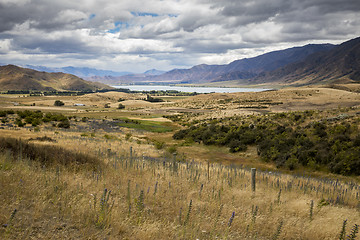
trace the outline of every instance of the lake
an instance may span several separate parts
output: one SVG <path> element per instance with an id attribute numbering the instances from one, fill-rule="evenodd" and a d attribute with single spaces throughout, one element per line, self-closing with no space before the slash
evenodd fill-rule
<path id="1" fill-rule="evenodd" d="M 188 87 L 174 86 L 146 85 L 122 85 L 120 86 L 113 86 L 111 87 L 128 89 L 132 91 L 160 91 L 173 90 L 181 92 L 189 92 L 206 93 L 210 93 L 214 92 L 219 93 L 224 93 L 245 92 L 259 92 L 269 90 L 271 89 L 257 88 L 225 88 L 219 87 Z"/>

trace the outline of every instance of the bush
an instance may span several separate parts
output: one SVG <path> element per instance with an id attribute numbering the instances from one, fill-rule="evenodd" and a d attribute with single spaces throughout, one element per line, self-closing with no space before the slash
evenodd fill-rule
<path id="1" fill-rule="evenodd" d="M 19 126 L 17 127 L 24 127 L 26 124 L 22 122 L 23 121 L 19 118 L 18 117 L 15 121 L 15 124 Z"/>
<path id="2" fill-rule="evenodd" d="M 63 102 L 60 100 L 55 100 L 54 105 L 55 106 L 61 106 L 65 105 L 64 102 Z"/>
<path id="3" fill-rule="evenodd" d="M 345 175 L 358 174 L 357 165 L 360 169 L 360 155 L 357 150 L 360 146 L 360 136 L 356 122 L 352 125 L 348 122 L 336 123 L 317 121 L 311 123 L 304 127 L 292 127 L 294 122 L 304 118 L 298 113 L 291 118 L 284 114 L 277 114 L 273 115 L 273 119 L 268 119 L 259 124 L 260 120 L 256 119 L 256 122 L 250 123 L 243 120 L 231 119 L 227 122 L 210 120 L 200 125 L 194 125 L 188 128 L 177 131 L 172 138 L 177 140 L 186 139 L 207 145 L 228 146 L 231 153 L 242 151 L 246 151 L 248 145 L 257 144 L 258 154 L 264 161 L 275 163 L 277 167 L 286 167 L 292 171 L 299 166 L 299 164 L 315 169 L 321 169 L 328 168 L 331 172 Z M 280 118 L 282 124 L 278 123 Z"/>
<path id="4" fill-rule="evenodd" d="M 23 111 L 17 111 L 18 116 L 23 119 L 29 116 L 32 116 L 34 112 L 27 110 Z M 37 111 L 37 114 L 41 113 L 41 111 Z"/>
<path id="5" fill-rule="evenodd" d="M 37 118 L 36 118 L 34 119 L 33 119 L 31 123 L 33 127 L 34 126 L 35 127 L 41 124 L 41 120 Z"/>
<path id="6" fill-rule="evenodd" d="M 160 141 L 154 141 L 154 144 L 155 148 L 159 150 L 164 148 L 165 144 L 164 142 Z"/>
<path id="7" fill-rule="evenodd" d="M 68 119 L 67 119 L 65 120 L 64 120 L 57 124 L 59 125 L 56 125 L 60 128 L 70 128 L 70 123 Z"/>
<path id="8" fill-rule="evenodd" d="M 173 145 L 169 147 L 168 150 L 169 153 L 173 154 L 177 152 L 176 146 Z"/>
<path id="9" fill-rule="evenodd" d="M 231 141 L 228 146 L 230 147 L 229 151 L 233 153 L 236 152 L 242 151 L 246 151 L 247 150 L 247 146 L 243 143 L 240 141 L 236 139 L 235 139 L 231 140 Z"/>
<path id="10" fill-rule="evenodd" d="M 354 147 L 360 147 L 360 134 L 358 134 L 355 138 L 353 142 Z"/>
<path id="11" fill-rule="evenodd" d="M 130 133 L 126 133 L 125 137 L 125 141 L 126 139 L 127 141 L 131 139 L 130 138 L 132 137 L 132 134 Z"/>
<path id="12" fill-rule="evenodd" d="M 189 131 L 188 129 L 183 129 L 178 131 L 173 135 L 173 139 L 178 140 L 183 139 L 188 135 Z"/>
<path id="13" fill-rule="evenodd" d="M 120 103 L 118 106 L 118 109 L 125 109 L 125 106 L 124 105 Z"/>
<path id="14" fill-rule="evenodd" d="M 160 98 L 153 98 L 152 96 L 148 95 L 147 94 L 147 99 L 146 97 L 145 101 L 152 102 L 164 102 L 164 100 Z"/>
<path id="15" fill-rule="evenodd" d="M 6 110 L 6 113 L 10 115 L 15 114 L 14 110 Z"/>

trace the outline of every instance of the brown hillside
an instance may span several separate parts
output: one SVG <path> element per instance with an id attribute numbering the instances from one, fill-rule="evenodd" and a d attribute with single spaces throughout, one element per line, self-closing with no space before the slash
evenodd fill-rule
<path id="1" fill-rule="evenodd" d="M 301 85 L 316 84 L 343 83 L 360 83 L 360 37 L 346 42 L 333 48 L 331 51 L 316 53 L 307 57 L 304 61 L 288 65 L 271 72 L 264 73 L 252 81 L 254 83 L 268 83 L 273 82 L 289 84 L 303 84 Z"/>
<path id="2" fill-rule="evenodd" d="M 87 91 L 91 90 L 93 91 L 98 89 L 110 87 L 89 82 L 70 74 L 58 73 L 53 73 L 41 72 L 34 70 L 20 67 L 13 65 L 0 66 L 0 87 L 1 91 L 14 90 L 28 90 L 51 91 L 55 90 L 60 91 Z"/>

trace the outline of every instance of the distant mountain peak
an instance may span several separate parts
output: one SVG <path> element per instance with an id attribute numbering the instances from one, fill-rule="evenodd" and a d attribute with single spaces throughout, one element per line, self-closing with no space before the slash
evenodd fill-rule
<path id="1" fill-rule="evenodd" d="M 155 69 L 149 69 L 151 70 L 147 70 L 147 71 L 143 73 L 146 75 L 160 75 L 166 72 L 164 71 L 163 71 Z"/>
<path id="2" fill-rule="evenodd" d="M 122 76 L 132 74 L 131 72 L 119 72 L 108 70 L 97 69 L 95 68 L 83 67 L 65 66 L 67 67 L 55 68 L 42 66 L 28 65 L 23 66 L 25 67 L 39 71 L 52 72 L 61 72 L 75 75 L 82 78 L 97 76 Z"/>

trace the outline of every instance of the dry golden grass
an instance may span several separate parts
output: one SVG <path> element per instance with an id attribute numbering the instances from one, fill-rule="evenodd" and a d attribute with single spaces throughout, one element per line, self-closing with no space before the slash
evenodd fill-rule
<path id="1" fill-rule="evenodd" d="M 36 145 L 56 145 L 73 152 L 91 154 L 104 164 L 101 170 L 95 171 L 85 169 L 75 172 L 69 167 L 56 164 L 45 167 L 37 161 L 31 161 L 25 156 L 13 160 L 9 151 L 0 152 L 0 231 L 0 239 L 273 239 L 281 220 L 283 224 L 278 239 L 338 239 L 343 221 L 348 219 L 347 234 L 352 226 L 360 223 L 359 206 L 359 178 L 322 175 L 311 177 L 305 174 L 290 175 L 273 172 L 274 166 L 260 162 L 256 156 L 255 149 L 250 147 L 246 153 L 229 154 L 227 149 L 193 144 L 189 146 L 183 145 L 171 138 L 172 133 L 148 133 L 122 128 L 120 132 L 107 132 L 100 130 L 93 132 L 50 130 L 40 127 L 40 132 L 24 130 L 0 130 L 1 136 L 28 139 L 45 135 L 57 141 L 53 143 L 32 141 Z M 360 106 L 359 94 L 341 90 L 314 88 L 299 88 L 257 93 L 211 94 L 192 97 L 164 104 L 152 104 L 138 100 L 135 95 L 113 93 L 89 95 L 78 97 L 58 97 L 69 106 L 78 103 L 92 104 L 82 108 L 76 108 L 79 112 L 66 112 L 70 115 L 112 119 L 122 117 L 163 121 L 160 114 L 174 114 L 188 111 L 192 114 L 190 120 L 226 116 L 307 109 L 335 109 L 342 106 Z M 14 101 L 27 106 L 36 101 L 36 106 L 49 107 L 48 111 L 54 111 L 53 104 L 55 97 L 41 97 L 9 98 L 0 99 L 0 107 L 10 107 Z M 241 165 L 258 167 L 255 195 L 250 191 L 250 170 L 242 168 Z M 238 108 L 250 104 L 257 106 L 267 100 L 283 103 L 262 109 Z M 173 157 L 167 151 L 167 147 L 177 144 L 178 162 L 174 170 Z M 126 99 L 123 103 L 134 110 L 114 110 L 119 97 Z M 154 140 L 166 143 L 163 149 L 156 149 L 153 144 Z M 312 199 L 314 203 L 312 221 L 310 217 L 310 203 Z M 113 108 L 104 111 L 103 105 L 109 102 Z M 234 211 L 235 215 L 230 227 L 228 222 Z M 259 169 L 268 169 L 274 173 L 260 172 Z M 225 99 L 233 99 L 228 102 L 219 102 Z M 189 212 L 190 200 L 193 204 Z M 105 197 L 101 199 L 107 189 Z"/>
<path id="2" fill-rule="evenodd" d="M 39 109 L 45 111 L 65 111 L 81 113 L 111 111 L 119 112 L 130 111 L 145 114 L 152 114 L 169 115 L 183 112 L 187 112 L 199 114 L 195 119 L 230 117 L 236 115 L 244 115 L 261 114 L 271 112 L 314 110 L 322 110 L 343 107 L 355 107 L 360 106 L 360 97 L 357 91 L 358 85 L 353 84 L 344 86 L 352 91 L 320 87 L 287 88 L 274 91 L 222 94 L 224 93 L 207 94 L 203 94 L 191 97 L 169 97 L 170 102 L 155 103 L 151 103 L 141 100 L 147 97 L 143 94 L 131 94 L 114 92 L 87 94 L 82 96 L 52 96 L 30 97 L 26 95 L 17 95 L 17 97 L 6 95 L 1 95 L 0 107 L 14 108 L 14 102 L 20 104 L 19 108 L 23 108 Z M 57 108 L 53 106 L 55 100 L 60 100 L 64 102 L 65 106 Z M 119 102 L 127 107 L 125 110 L 117 110 L 119 97 L 125 101 Z M 77 103 L 81 103 L 87 105 L 84 107 L 73 107 Z M 110 109 L 104 109 L 105 104 L 109 104 Z M 168 97 L 162 97 L 166 100 Z M 33 104 L 36 106 L 29 106 Z"/>
<path id="3" fill-rule="evenodd" d="M 310 178 L 306 176 L 294 176 L 277 173 L 257 172 L 256 193 L 251 192 L 249 170 L 241 168 L 214 164 L 191 162 L 173 164 L 172 157 L 164 158 L 160 156 L 161 152 L 146 144 L 138 144 L 121 139 L 103 140 L 99 138 L 82 137 L 66 133 L 60 133 L 50 136 L 58 141 L 54 144 L 70 149 L 76 149 L 80 152 L 92 153 L 106 165 L 101 170 L 94 172 L 87 170 L 74 172 L 62 165 L 42 166 L 36 161 L 30 161 L 26 158 L 11 160 L 11 154 L 5 151 L 0 156 L 0 222 L 3 226 L 0 231 L 1 238 L 10 239 L 136 239 L 271 239 L 276 232 L 279 222 L 284 222 L 278 239 L 337 239 L 343 220 L 348 219 L 347 234 L 354 224 L 360 222 L 357 205 L 359 201 L 358 186 L 339 181 Z M 311 221 L 309 212 L 311 199 L 315 202 Z M 234 211 L 235 215 L 230 227 L 229 220 Z M 133 147 L 132 158 L 129 151 L 131 145 Z M 108 191 L 103 199 L 104 189 Z M 189 202 L 193 202 L 189 212 Z M 12 218 L 13 209 L 17 210 Z M 150 154 L 155 158 L 147 158 Z"/>

